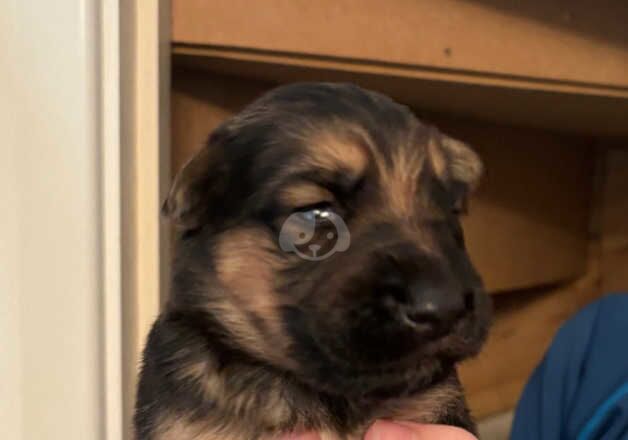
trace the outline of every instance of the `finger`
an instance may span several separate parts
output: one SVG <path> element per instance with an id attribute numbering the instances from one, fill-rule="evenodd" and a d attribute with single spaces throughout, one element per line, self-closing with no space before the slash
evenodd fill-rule
<path id="1" fill-rule="evenodd" d="M 419 433 L 420 437 L 430 438 L 436 438 L 446 440 L 478 440 L 476 437 L 467 431 L 461 428 L 443 425 L 419 424 L 408 422 L 396 422 L 412 429 Z"/>
<path id="2" fill-rule="evenodd" d="M 379 420 L 368 431 L 365 440 L 429 440 L 433 439 L 444 440 L 478 440 L 473 435 L 462 429 L 450 426 L 417 424 L 408 422 L 392 422 Z"/>
<path id="3" fill-rule="evenodd" d="M 415 430 L 410 427 L 400 424 L 384 421 L 377 421 L 369 428 L 363 440 L 419 440 L 419 437 Z"/>

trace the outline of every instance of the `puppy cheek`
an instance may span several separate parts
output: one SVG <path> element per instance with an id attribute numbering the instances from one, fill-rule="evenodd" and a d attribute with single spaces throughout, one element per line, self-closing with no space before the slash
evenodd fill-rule
<path id="1" fill-rule="evenodd" d="M 215 265 L 218 282 L 222 292 L 209 307 L 219 312 L 217 317 L 228 329 L 237 341 L 248 350 L 261 357 L 284 366 L 292 366 L 293 362 L 287 355 L 290 339 L 285 330 L 280 312 L 283 303 L 275 289 L 276 279 L 281 270 L 285 268 L 285 263 L 280 256 L 273 252 L 276 245 L 273 239 L 267 231 L 258 227 L 247 227 L 228 231 L 219 237 L 215 250 Z"/>

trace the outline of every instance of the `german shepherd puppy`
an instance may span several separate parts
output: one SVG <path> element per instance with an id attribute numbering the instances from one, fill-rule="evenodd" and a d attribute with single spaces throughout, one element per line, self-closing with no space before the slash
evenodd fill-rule
<path id="1" fill-rule="evenodd" d="M 276 88 L 215 129 L 204 148 L 178 174 L 163 209 L 178 229 L 170 300 L 153 327 L 145 349 L 135 415 L 137 440 L 195 440 L 278 439 L 287 434 L 315 430 L 325 439 L 359 439 L 374 420 L 379 418 L 454 425 L 475 432 L 456 373 L 456 363 L 478 352 L 486 336 L 490 312 L 489 300 L 466 252 L 459 217 L 468 193 L 482 173 L 481 161 L 466 145 L 417 120 L 409 109 L 382 95 L 352 85 L 324 83 L 300 83 Z"/>

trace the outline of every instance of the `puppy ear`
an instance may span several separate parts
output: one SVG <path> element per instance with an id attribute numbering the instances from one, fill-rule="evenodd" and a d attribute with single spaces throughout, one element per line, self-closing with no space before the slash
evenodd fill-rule
<path id="1" fill-rule="evenodd" d="M 468 194 L 476 188 L 483 173 L 483 164 L 479 157 L 467 144 L 434 130 L 429 146 L 429 156 L 434 171 L 436 175 L 453 193 L 455 200 L 455 209 L 462 212 L 466 211 L 466 201 Z"/>
<path id="2" fill-rule="evenodd" d="M 435 132 L 431 138 L 429 149 L 429 154 L 433 168 L 437 176 L 444 182 L 449 185 L 456 186 L 463 186 L 469 190 L 475 189 L 483 172 L 483 165 L 481 160 L 477 154 L 466 144 L 460 141 L 438 132 Z"/>
<path id="3" fill-rule="evenodd" d="M 218 200 L 225 190 L 226 180 L 225 164 L 222 158 L 222 147 L 210 139 L 204 147 L 184 165 L 175 178 L 167 198 L 162 206 L 162 214 L 170 219 L 179 229 L 187 231 L 199 228 L 207 221 L 211 212 L 212 206 L 216 206 Z"/>

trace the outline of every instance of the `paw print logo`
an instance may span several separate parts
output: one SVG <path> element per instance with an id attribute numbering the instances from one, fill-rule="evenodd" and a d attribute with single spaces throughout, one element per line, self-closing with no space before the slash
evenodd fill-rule
<path id="1" fill-rule="evenodd" d="M 279 236 L 279 246 L 285 252 L 292 252 L 303 259 L 311 261 L 319 261 L 327 258 L 337 252 L 342 252 L 348 250 L 350 243 L 350 233 L 344 220 L 332 210 L 320 208 L 292 213 L 283 224 Z"/>

